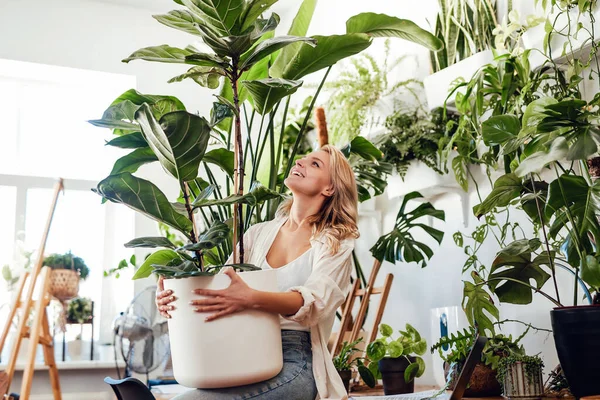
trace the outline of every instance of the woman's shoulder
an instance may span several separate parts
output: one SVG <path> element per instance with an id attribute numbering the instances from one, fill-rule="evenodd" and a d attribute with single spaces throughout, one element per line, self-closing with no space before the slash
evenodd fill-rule
<path id="1" fill-rule="evenodd" d="M 257 223 L 251 226 L 250 227 L 247 232 L 248 233 L 252 235 L 258 235 L 262 233 L 262 232 L 266 232 L 276 226 L 280 222 L 282 217 L 276 217 L 274 219 Z"/>

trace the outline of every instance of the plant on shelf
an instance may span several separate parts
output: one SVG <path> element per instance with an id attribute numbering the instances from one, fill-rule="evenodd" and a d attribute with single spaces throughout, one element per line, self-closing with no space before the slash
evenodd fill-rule
<path id="1" fill-rule="evenodd" d="M 170 80 L 174 83 L 188 79 L 208 89 L 221 88 L 208 118 L 187 111 L 181 101 L 171 96 L 149 95 L 130 90 L 118 97 L 98 120 L 90 121 L 93 125 L 112 129 L 115 137 L 106 144 L 134 150 L 116 161 L 110 175 L 99 183 L 94 191 L 110 202 L 120 203 L 169 226 L 183 235 L 185 244 L 180 246 L 165 237 L 144 237 L 131 240 L 126 246 L 132 248 L 157 248 L 136 271 L 134 278 L 144 278 L 154 273 L 164 277 L 186 279 L 165 279 L 165 286 L 179 294 L 177 300 L 185 304 L 192 298 L 191 289 L 217 283 L 225 276 L 216 274 L 227 262 L 229 254 L 233 253 L 232 266 L 236 269 L 253 273 L 241 274 L 243 279 L 254 280 L 261 290 L 276 290 L 270 271 L 257 271 L 257 267 L 248 264 L 244 248 L 244 233 L 252 223 L 270 220 L 284 197 L 285 186 L 279 178 L 284 136 L 276 128 L 275 120 L 283 130 L 286 126 L 291 97 L 303 83 L 302 79 L 318 71 L 326 70 L 307 108 L 282 175 L 288 175 L 304 137 L 315 103 L 332 66 L 341 59 L 359 53 L 370 46 L 374 37 L 397 37 L 419 43 L 435 51 L 443 46 L 433 35 L 409 21 L 381 14 L 363 13 L 352 17 L 347 21 L 345 34 L 305 37 L 316 5 L 316 0 L 303 0 L 286 36 L 274 36 L 281 17 L 274 13 L 266 14 L 275 0 L 261 1 L 234 0 L 228 1 L 176 0 L 182 7 L 154 18 L 162 24 L 189 34 L 203 42 L 202 50 L 195 46 L 181 48 L 165 45 L 147 47 L 134 52 L 123 61 L 141 60 L 187 65 L 188 70 Z M 178 381 L 188 386 L 201 387 L 218 374 L 200 355 L 210 344 L 196 339 L 220 321 L 205 325 L 204 320 L 179 314 L 169 320 L 173 359 L 176 371 L 210 371 L 210 376 L 177 376 Z M 173 203 L 153 182 L 134 176 L 139 166 L 156 161 L 175 180 L 179 189 L 179 197 Z M 223 354 L 222 366 L 236 361 L 244 350 L 249 358 L 261 359 L 263 371 L 273 371 L 280 359 L 263 357 L 252 352 L 273 344 L 256 339 L 250 348 L 241 341 L 228 344 L 229 354 Z M 244 329 L 268 330 L 269 334 L 258 335 L 266 340 L 279 329 L 276 319 L 264 320 L 257 316 L 251 329 L 244 323 Z M 199 346 L 196 355 L 190 359 L 189 342 Z M 210 141 L 219 143 L 215 148 L 208 149 Z M 175 343 L 186 343 L 186 347 L 176 349 Z M 356 154 L 357 149 L 350 146 L 350 152 Z M 229 382 L 245 377 L 240 374 Z M 196 217 L 203 223 L 198 228 Z"/>
<path id="2" fill-rule="evenodd" d="M 82 324 L 87 322 L 92 319 L 92 301 L 88 298 L 84 298 L 78 297 L 69 301 L 67 310 L 66 319 L 67 323 L 76 324 Z"/>
<path id="3" fill-rule="evenodd" d="M 369 362 L 368 367 L 359 369 L 362 378 L 369 386 L 374 387 L 378 377 L 382 378 L 385 395 L 414 392 L 414 379 L 423 375 L 425 371 L 425 363 L 421 356 L 428 350 L 426 341 L 415 328 L 407 323 L 404 331 L 399 331 L 400 335 L 397 339 L 392 339 L 393 330 L 388 324 L 380 324 L 379 331 L 382 337 L 369 344 L 366 353 Z"/>
<path id="4" fill-rule="evenodd" d="M 80 279 L 84 280 L 88 277 L 89 273 L 89 269 L 82 258 L 74 256 L 70 251 L 63 254 L 52 254 L 44 258 L 43 265 L 49 267 L 53 270 L 72 270 L 78 273 Z"/>
<path id="5" fill-rule="evenodd" d="M 362 337 L 350 343 L 344 341 L 337 356 L 333 358 L 333 363 L 344 383 L 347 393 L 351 389 L 349 387 L 353 365 L 360 370 L 366 368 L 363 362 L 364 358 L 354 356 L 357 353 L 362 353 L 363 351 L 355 346 L 364 341 Z"/>
<path id="6" fill-rule="evenodd" d="M 498 381 L 502 386 L 504 396 L 509 398 L 530 397 L 541 398 L 544 393 L 542 375 L 544 364 L 542 360 L 539 356 L 530 356 L 522 354 L 520 355 L 512 355 L 501 359 L 497 368 L 497 377 Z"/>

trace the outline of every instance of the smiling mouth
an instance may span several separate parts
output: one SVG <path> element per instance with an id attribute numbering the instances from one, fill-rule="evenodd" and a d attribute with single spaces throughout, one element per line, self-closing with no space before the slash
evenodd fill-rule
<path id="1" fill-rule="evenodd" d="M 292 171 L 292 175 L 298 176 L 304 178 L 304 175 L 300 173 L 297 171 Z"/>

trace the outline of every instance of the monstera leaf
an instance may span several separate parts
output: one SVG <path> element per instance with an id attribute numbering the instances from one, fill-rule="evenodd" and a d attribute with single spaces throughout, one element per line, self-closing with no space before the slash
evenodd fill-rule
<path id="1" fill-rule="evenodd" d="M 522 188 L 522 184 L 521 179 L 517 177 L 513 172 L 500 177 L 494 183 L 494 187 L 492 191 L 481 204 L 479 204 L 473 207 L 473 211 L 476 217 L 478 218 L 497 207 L 506 207 L 509 203 L 520 195 Z"/>
<path id="2" fill-rule="evenodd" d="M 140 125 L 143 134 L 150 147 L 154 152 L 164 169 L 179 181 L 190 181 L 198 177 L 198 169 L 207 147 L 211 129 L 207 121 L 202 117 L 182 111 L 165 114 L 158 123 L 147 105 L 142 105 L 136 114 L 136 119 Z"/>
<path id="3" fill-rule="evenodd" d="M 408 201 L 414 199 L 423 197 L 417 192 L 411 192 L 405 196 L 398 212 L 394 229 L 389 233 L 381 237 L 370 250 L 374 257 L 381 262 L 384 260 L 394 263 L 397 261 L 414 262 L 421 263 L 422 267 L 426 267 L 426 262 L 433 254 L 431 248 L 424 244 L 415 240 L 412 235 L 411 231 L 416 228 L 420 228 L 439 243 L 441 243 L 444 234 L 443 232 L 416 220 L 425 217 L 430 217 L 442 220 L 446 220 L 444 211 L 435 209 L 429 202 L 421 204 L 413 210 L 409 212 L 405 211 Z"/>
<path id="4" fill-rule="evenodd" d="M 155 220 L 166 224 L 180 231 L 187 237 L 189 237 L 192 227 L 190 220 L 177 212 L 169 202 L 166 196 L 153 183 L 136 177 L 126 172 L 116 175 L 112 175 L 101 181 L 93 191 L 110 201 L 123 204 Z"/>
<path id="5" fill-rule="evenodd" d="M 499 312 L 492 299 L 490 294 L 482 286 L 483 280 L 473 271 L 471 275 L 475 282 L 464 281 L 463 300 L 463 308 L 467 317 L 468 321 L 471 326 L 476 326 L 480 334 L 486 336 L 490 335 L 493 336 L 495 331 L 492 318 L 498 320 L 499 316 Z"/>

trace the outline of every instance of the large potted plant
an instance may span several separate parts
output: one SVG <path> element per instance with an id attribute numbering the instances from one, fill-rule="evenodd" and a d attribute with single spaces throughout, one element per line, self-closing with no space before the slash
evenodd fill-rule
<path id="1" fill-rule="evenodd" d="M 380 324 L 379 331 L 382 337 L 367 345 L 367 359 L 369 363 L 367 367 L 359 369 L 361 376 L 367 385 L 374 387 L 377 380 L 381 376 L 385 395 L 408 393 L 414 392 L 414 379 L 421 376 L 425 371 L 425 363 L 421 356 L 428 350 L 426 341 L 415 328 L 407 323 L 404 331 L 399 331 L 400 336 L 392 340 L 393 330 L 388 324 Z"/>
<path id="2" fill-rule="evenodd" d="M 341 35 L 304 37 L 314 10 L 315 1 L 303 2 L 287 36 L 275 37 L 273 32 L 279 23 L 279 15 L 262 16 L 275 1 L 203 1 L 182 0 L 175 2 L 185 7 L 154 17 L 161 23 L 200 38 L 211 51 L 204 53 L 190 45 L 184 49 L 163 45 L 140 49 L 123 61 L 144 60 L 188 65 L 190 70 L 170 80 L 174 82 L 190 79 L 202 86 L 215 89 L 223 82 L 209 119 L 187 112 L 179 100 L 170 96 L 145 95 L 132 90 L 117 98 L 100 119 L 91 122 L 98 126 L 111 128 L 116 137 L 107 144 L 134 150 L 117 161 L 109 177 L 101 181 L 95 191 L 109 201 L 123 204 L 180 232 L 188 243 L 179 247 L 164 237 L 141 237 L 128 242 L 127 247 L 162 248 L 149 256 L 136 272 L 134 278 L 147 277 L 153 272 L 166 278 L 165 287 L 174 291 L 180 303 L 169 322 L 174 375 L 182 385 L 201 388 L 236 386 L 264 380 L 276 375 L 282 366 L 279 323 L 276 316 L 251 310 L 207 323 L 186 304 L 195 296 L 191 291 L 198 288 L 219 289 L 229 285 L 229 277 L 217 273 L 226 263 L 227 255 L 233 252 L 233 265 L 251 288 L 276 292 L 275 274 L 245 263 L 243 234 L 253 220 L 260 221 L 272 218 L 285 190 L 281 176 L 288 176 L 315 102 L 332 64 L 369 47 L 374 36 L 397 36 L 437 49 L 442 46 L 437 39 L 411 22 L 382 14 L 364 13 L 348 19 L 346 33 Z M 274 120 L 282 102 L 284 126 L 290 97 L 302 84 L 301 78 L 324 68 L 328 69 L 309 105 L 286 165 L 281 168 L 282 134 L 277 141 Z M 132 175 L 140 165 L 157 161 L 180 187 L 180 197 L 174 203 L 152 182 Z M 225 174 L 225 182 L 220 186 L 210 166 L 218 166 Z M 211 139 L 222 146 L 206 151 Z M 255 115 L 261 122 L 258 132 L 253 132 Z M 248 193 L 244 192 L 245 176 L 252 185 Z M 248 112 L 243 102 L 252 99 L 252 110 Z M 197 228 L 196 213 L 202 218 L 202 229 Z M 206 173 L 206 180 L 198 175 L 201 165 Z M 247 131 L 247 141 L 242 141 L 242 127 Z M 269 158 L 262 155 L 268 142 Z M 266 163 L 271 169 L 259 173 Z"/>

